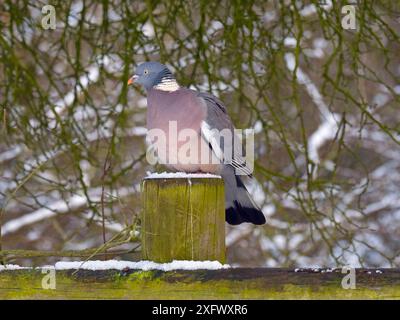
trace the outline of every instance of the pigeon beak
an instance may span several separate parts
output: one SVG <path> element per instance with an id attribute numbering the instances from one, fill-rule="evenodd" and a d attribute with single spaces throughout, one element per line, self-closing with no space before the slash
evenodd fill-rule
<path id="1" fill-rule="evenodd" d="M 130 85 L 134 83 L 137 79 L 139 76 L 138 75 L 134 75 L 128 80 L 127 84 Z"/>

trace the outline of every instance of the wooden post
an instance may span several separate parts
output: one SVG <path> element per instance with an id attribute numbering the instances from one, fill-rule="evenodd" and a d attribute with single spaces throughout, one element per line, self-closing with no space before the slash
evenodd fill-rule
<path id="1" fill-rule="evenodd" d="M 161 176 L 155 178 L 151 176 L 143 180 L 142 185 L 143 202 L 142 227 L 142 259 L 158 262 L 169 262 L 173 260 L 215 260 L 225 263 L 225 211 L 224 188 L 223 180 L 217 176 L 197 175 L 191 175 L 187 177 L 171 177 L 165 178 Z"/>

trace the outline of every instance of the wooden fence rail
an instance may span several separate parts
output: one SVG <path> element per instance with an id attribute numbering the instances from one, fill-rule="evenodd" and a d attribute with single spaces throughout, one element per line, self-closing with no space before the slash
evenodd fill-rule
<path id="1" fill-rule="evenodd" d="M 96 271 L 84 270 L 71 270 L 55 271 L 55 289 L 43 289 L 42 284 L 44 278 L 47 274 L 38 269 L 0 271 L 0 299 L 177 299 L 400 299 L 400 269 L 356 269 L 356 289 L 343 289 L 342 282 L 344 275 L 341 269 L 334 270 L 318 269 L 306 269 L 296 272 L 292 269 L 238 268 L 217 270 L 173 271 L 166 272 L 155 270 L 151 271 L 131 270 L 133 269 Z"/>

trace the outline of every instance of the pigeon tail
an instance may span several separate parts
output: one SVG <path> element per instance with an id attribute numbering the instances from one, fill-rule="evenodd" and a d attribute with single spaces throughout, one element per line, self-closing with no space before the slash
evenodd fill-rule
<path id="1" fill-rule="evenodd" d="M 231 166 L 230 169 L 224 168 L 222 175 L 224 179 L 225 185 L 226 213 L 226 221 L 232 225 L 236 225 L 247 222 L 257 225 L 261 225 L 266 223 L 265 216 L 252 199 L 240 177 L 234 174 L 234 170 Z"/>

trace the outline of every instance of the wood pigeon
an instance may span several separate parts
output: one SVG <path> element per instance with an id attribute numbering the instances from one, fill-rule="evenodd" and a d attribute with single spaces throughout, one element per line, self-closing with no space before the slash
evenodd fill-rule
<path id="1" fill-rule="evenodd" d="M 244 164 L 243 158 L 232 140 L 214 139 L 213 130 L 229 130 L 233 132 L 234 128 L 225 106 L 219 99 L 208 93 L 200 92 L 179 86 L 171 71 L 163 64 L 156 62 L 144 62 L 138 66 L 135 73 L 128 81 L 128 85 L 135 83 L 144 87 L 147 92 L 147 130 L 160 129 L 166 132 L 171 128 L 169 124 L 172 120 L 176 124 L 177 130 L 192 129 L 197 135 L 200 142 L 193 148 L 207 148 L 212 157 L 211 161 L 197 161 L 193 159 L 189 162 L 180 160 L 179 154 L 170 147 L 173 143 L 167 140 L 170 135 L 166 133 L 165 150 L 157 150 L 157 155 L 164 154 L 167 159 L 163 162 L 170 169 L 175 171 L 212 173 L 221 175 L 225 183 L 226 220 L 229 224 L 236 225 L 247 222 L 259 225 L 266 223 L 264 215 L 260 209 L 251 198 L 236 170 L 241 170 L 251 176 L 251 171 L 247 172 Z M 231 162 L 224 161 L 222 151 L 225 147 L 230 147 L 232 151 Z M 168 161 L 174 156 L 177 161 Z"/>

